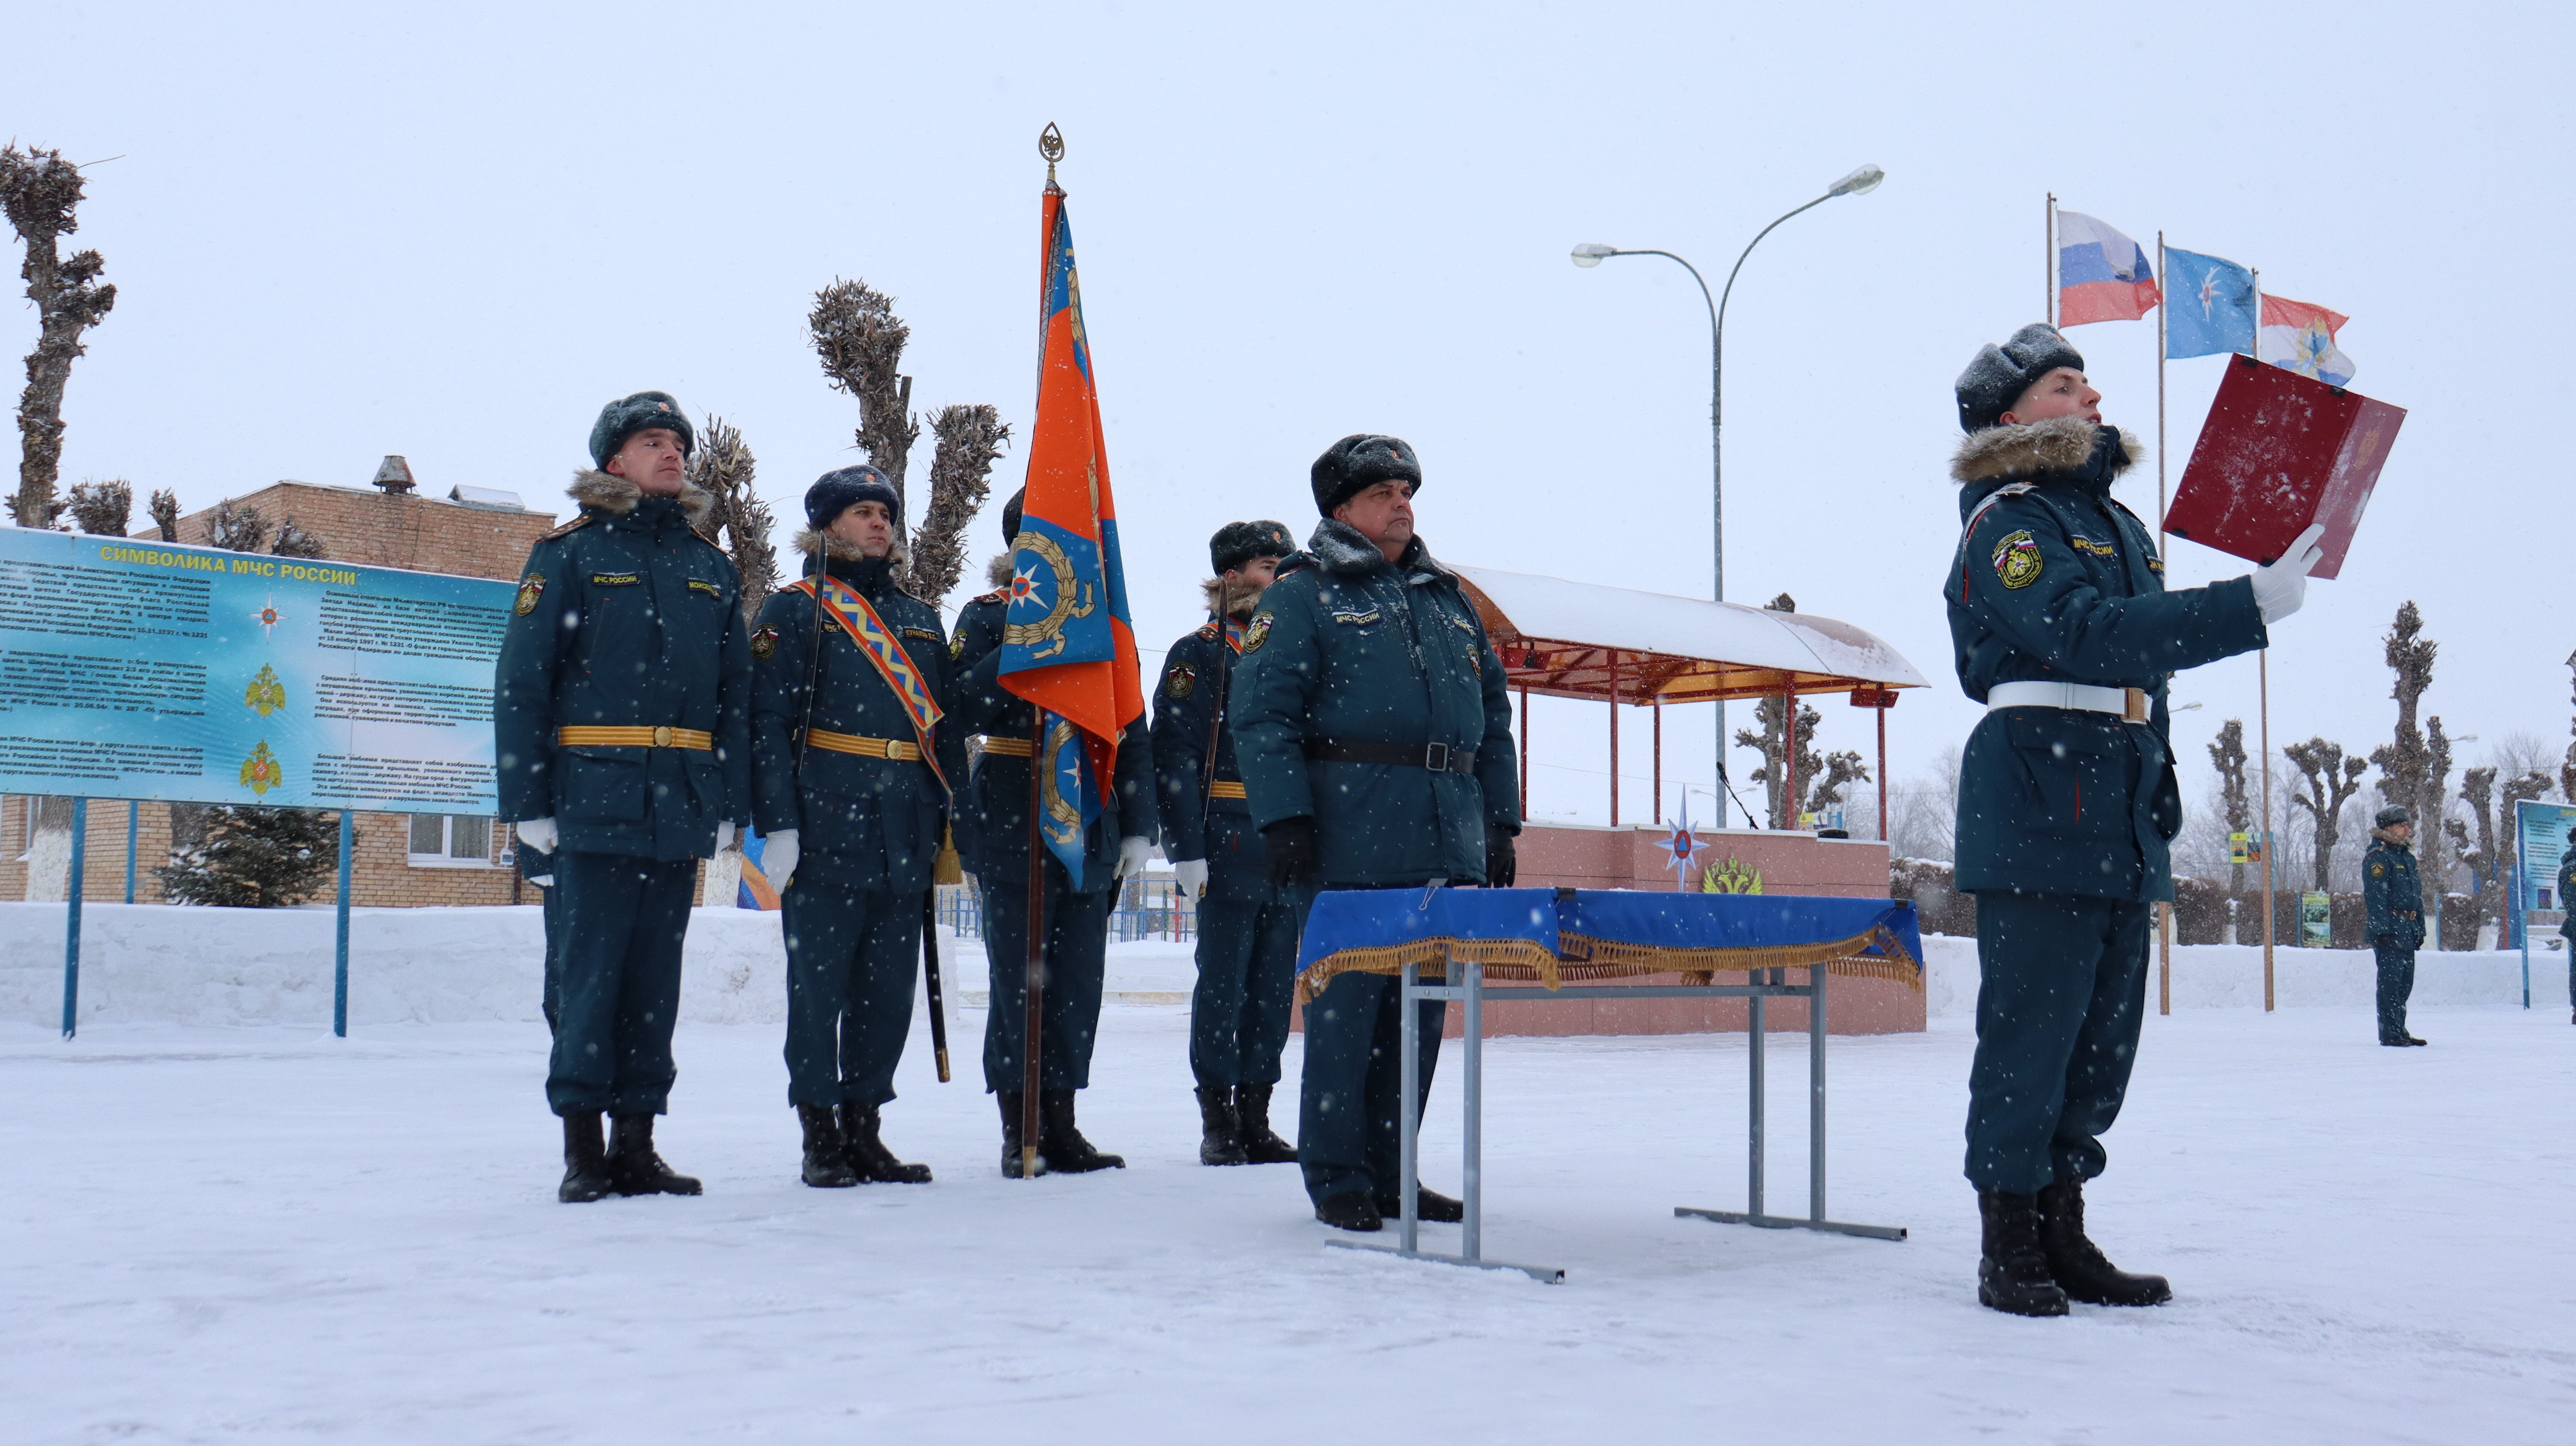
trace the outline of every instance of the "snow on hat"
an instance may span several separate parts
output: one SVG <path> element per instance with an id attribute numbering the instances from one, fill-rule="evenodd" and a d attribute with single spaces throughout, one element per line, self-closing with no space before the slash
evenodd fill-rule
<path id="1" fill-rule="evenodd" d="M 1973 433 L 1995 426 L 2029 386 L 2059 366 L 2083 371 L 2084 359 L 2055 327 L 2038 322 L 2022 327 L 2003 346 L 1984 345 L 1954 384 L 1962 431 Z"/>
<path id="2" fill-rule="evenodd" d="M 2399 824 L 2411 824 L 2415 821 L 2411 810 L 2401 805 L 2393 805 L 2379 811 L 2374 818 L 2374 825 L 2382 829 Z"/>
<path id="3" fill-rule="evenodd" d="M 1354 434 L 1338 441 L 1316 460 L 1311 469 L 1312 489 L 1321 515 L 1329 517 L 1334 510 L 1362 491 L 1385 480 L 1403 480 L 1420 487 L 1422 474 L 1418 459 L 1412 448 L 1400 438 L 1379 434 Z"/>
<path id="4" fill-rule="evenodd" d="M 809 525 L 817 530 L 826 528 L 852 505 L 864 501 L 881 502 L 899 531 L 902 523 L 901 499 L 882 470 L 868 464 L 858 464 L 824 474 L 809 489 L 804 500 Z"/>
<path id="5" fill-rule="evenodd" d="M 606 404 L 600 413 L 589 439 L 594 465 L 602 469 L 637 432 L 655 428 L 670 429 L 679 435 L 684 455 L 694 453 L 694 429 L 675 398 L 663 391 L 643 391 Z"/>
<path id="6" fill-rule="evenodd" d="M 1233 521 L 1217 531 L 1210 540 L 1211 569 L 1220 574 L 1240 568 L 1259 557 L 1284 558 L 1295 552 L 1295 545 L 1286 526 L 1276 521 Z"/>

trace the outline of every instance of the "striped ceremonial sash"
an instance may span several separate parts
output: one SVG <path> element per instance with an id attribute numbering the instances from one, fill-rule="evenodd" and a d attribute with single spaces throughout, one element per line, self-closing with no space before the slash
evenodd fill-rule
<path id="1" fill-rule="evenodd" d="M 818 593 L 815 578 L 804 578 L 790 586 L 818 598 L 818 606 L 844 630 L 892 691 L 906 713 L 917 736 L 921 757 L 941 782 L 944 793 L 949 788 L 936 759 L 932 731 L 942 716 L 913 660 L 861 594 L 825 574 L 821 579 L 824 589 Z"/>

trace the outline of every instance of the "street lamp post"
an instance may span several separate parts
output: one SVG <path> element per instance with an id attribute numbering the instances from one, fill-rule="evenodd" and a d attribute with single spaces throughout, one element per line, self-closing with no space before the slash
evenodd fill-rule
<path id="1" fill-rule="evenodd" d="M 1741 253 L 1723 288 L 1712 302 L 1704 280 L 1690 262 L 1675 253 L 1657 249 L 1629 249 L 1588 242 L 1575 245 L 1570 256 L 1576 266 L 1590 269 L 1609 257 L 1635 255 L 1662 256 L 1684 266 L 1702 291 L 1712 325 L 1712 516 L 1714 597 L 1724 602 L 1722 472 L 1722 327 L 1726 306 L 1738 274 L 1753 249 L 1779 225 L 1813 207 L 1840 196 L 1869 193 L 1885 179 L 1882 168 L 1867 163 L 1835 182 L 1827 192 L 1783 215 L 1762 229 Z M 1717 705 L 1716 769 L 1719 787 L 1718 824 L 1723 828 L 1726 796 L 1731 796 L 1726 769 L 1726 702 L 1721 698 Z M 1794 713 L 1784 734 L 1794 744 Z"/>

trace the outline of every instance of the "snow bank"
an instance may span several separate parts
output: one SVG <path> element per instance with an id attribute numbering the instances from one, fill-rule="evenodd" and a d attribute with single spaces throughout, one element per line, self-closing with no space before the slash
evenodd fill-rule
<path id="1" fill-rule="evenodd" d="M 79 995 L 82 1022 L 206 1025 L 326 1023 L 332 1012 L 335 911 L 325 908 L 266 910 L 87 904 L 84 917 Z M 540 910 L 524 907 L 356 908 L 351 911 L 351 1026 L 403 1023 L 526 1022 L 540 1020 L 543 932 Z M 685 951 L 681 1018 L 696 1023 L 784 1022 L 784 952 L 779 914 L 726 908 L 694 910 Z M 0 1020 L 55 1026 L 60 1018 L 66 911 L 61 904 L 0 903 Z M 1184 1004 L 1196 978 L 1191 945 L 1157 940 L 1110 945 L 1108 997 L 1120 1004 Z M 941 945 L 952 1006 L 981 1007 L 989 996 L 983 945 L 942 933 Z"/>
<path id="2" fill-rule="evenodd" d="M 2413 1006 L 2520 1007 L 2522 1003 L 2522 958 L 2517 951 L 2419 953 Z M 2371 951 L 2275 948 L 2275 1001 L 2280 1008 L 2374 1005 L 2377 969 Z M 2262 950 L 2259 946 L 2177 946 L 2172 950 L 2171 995 L 2174 1009 L 2262 1008 Z M 1974 1013 L 1979 975 L 1974 939 L 1928 935 L 1924 937 L 1927 972 L 1927 1013 L 1934 1018 L 1970 1018 Z M 2552 1004 L 2565 997 L 2567 955 L 2535 951 L 2530 963 L 2534 1005 Z M 2156 998 L 2155 964 L 2151 959 L 2148 989 L 2151 1008 Z"/>

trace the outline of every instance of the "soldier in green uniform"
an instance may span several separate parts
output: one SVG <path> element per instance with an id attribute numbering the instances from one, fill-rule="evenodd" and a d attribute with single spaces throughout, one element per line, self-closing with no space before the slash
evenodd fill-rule
<path id="1" fill-rule="evenodd" d="M 2140 451 L 2131 435 L 2104 424 L 2080 356 L 2052 326 L 2032 325 L 1980 353 L 1955 385 L 1964 438 L 1952 462 L 1964 527 L 1944 585 L 1957 674 L 1968 697 L 1988 708 L 1964 749 L 1957 823 L 1957 887 L 1976 894 L 1981 977 L 1964 1172 L 1977 1190 L 1984 1235 L 1978 1298 L 1990 1308 L 2025 1315 L 2065 1315 L 2068 1300 L 2148 1306 L 2171 1298 L 2163 1277 L 2118 1272 L 2083 1232 L 2082 1186 L 2106 1167 L 2101 1141 L 2124 1099 L 2142 1021 L 2148 933 L 2154 902 L 2173 898 L 2168 849 L 2182 822 L 2168 726 L 2167 683 L 2173 672 L 2268 645 L 2267 628 L 2299 607 L 2320 528 L 2305 533 L 2279 563 L 2204 588 L 2166 592 L 2153 532 L 2109 492 Z"/>
<path id="2" fill-rule="evenodd" d="M 1433 558 L 1414 531 L 1412 497 L 1423 477 L 1415 450 L 1394 436 L 1359 434 L 1337 441 L 1310 469 L 1320 522 L 1305 552 L 1285 562 L 1248 625 L 1228 711 L 1253 823 L 1263 831 L 1275 883 L 1297 888 L 1301 923 L 1316 890 L 1512 883 L 1518 819 L 1517 773 L 1503 667 L 1456 575 Z M 1334 979 L 1306 1009 L 1298 1158 L 1317 1219 L 1342 1230 L 1373 1231 L 1403 1208 L 1402 1189 L 1417 1189 L 1421 1219 L 1458 1221 L 1461 1204 L 1400 1178 L 1400 989 L 1396 978 L 1352 971 Z M 1420 1003 L 1419 1105 L 1429 1092 L 1447 1005 Z"/>
<path id="3" fill-rule="evenodd" d="M 928 1182 L 929 1167 L 899 1161 L 881 1141 L 881 1118 L 908 1035 L 922 957 L 924 906 L 949 804 L 948 779 L 965 776 L 961 734 L 944 716 L 952 703 L 947 642 L 937 610 L 898 584 L 903 519 L 898 493 L 878 469 L 863 464 L 826 474 L 809 489 L 798 549 L 811 560 L 806 579 L 769 597 L 749 638 L 756 679 L 752 720 L 756 821 L 764 834 L 764 870 L 780 893 L 787 953 L 789 1098 L 803 1127 L 802 1179 L 810 1186 Z M 813 588 L 820 585 L 831 605 L 818 609 Z"/>
<path id="4" fill-rule="evenodd" d="M 951 649 L 959 731 L 986 737 L 964 804 L 984 913 L 990 989 L 983 1058 L 988 1090 L 996 1094 L 1003 1125 L 1002 1170 L 1010 1178 L 1020 1178 L 1025 1094 L 1026 964 L 1029 934 L 1030 777 L 1036 709 L 1000 685 L 999 663 L 1010 605 L 1008 552 L 994 563 L 995 590 L 973 600 L 962 610 Z M 1141 715 L 1121 735 L 1112 779 L 1104 780 L 1101 813 L 1089 826 L 1082 880 L 1078 884 L 1050 851 L 1043 862 L 1044 984 L 1040 1044 L 1040 1172 L 1077 1173 L 1124 1166 L 1123 1157 L 1098 1151 L 1077 1129 L 1075 1092 L 1087 1086 L 1103 993 L 1108 909 L 1125 876 L 1145 866 L 1156 831 L 1149 732 Z M 1005 541 L 1018 536 L 1022 496 L 1016 494 L 1003 510 Z"/>
<path id="5" fill-rule="evenodd" d="M 2413 819 L 2410 809 L 2393 805 L 2375 815 L 2371 846 L 2363 860 L 2364 903 L 2377 966 L 2376 997 L 2379 1041 L 2383 1046 L 2410 1047 L 2428 1043 L 2407 1030 L 2406 1009 L 2414 981 L 2416 952 L 2426 938 L 2421 884 L 2411 840 Z"/>
<path id="6" fill-rule="evenodd" d="M 2576 888 L 2576 830 L 2570 830 L 2562 856 L 2562 863 L 2556 877 L 2556 901 L 2564 914 L 2560 932 L 2569 956 L 2569 991 L 2571 1007 L 2571 1023 L 2576 1023 L 2576 905 L 2570 905 L 2570 888 Z"/>
<path id="7" fill-rule="evenodd" d="M 495 705 L 500 808 L 524 846 L 551 857 L 561 917 L 559 1016 L 546 1090 L 564 1123 L 566 1171 L 558 1198 L 586 1202 L 606 1194 L 699 1193 L 699 1181 L 673 1173 L 653 1148 L 654 1117 L 665 1111 L 675 1072 L 670 1048 L 698 861 L 730 846 L 750 813 L 749 654 L 734 567 L 691 528 L 713 500 L 684 479 L 694 431 L 670 395 L 645 391 L 608 404 L 590 434 L 595 470 L 580 473 L 570 491 L 581 515 L 538 541 L 528 559 L 497 662 Z M 601 1113 L 614 1120 L 614 1139 L 603 1145 Z"/>
<path id="8" fill-rule="evenodd" d="M 1281 559 L 1297 551 L 1283 523 L 1230 522 L 1210 540 L 1213 576 L 1204 585 L 1210 622 L 1173 643 L 1154 695 L 1153 749 L 1165 848 L 1183 895 L 1199 901 L 1190 1057 L 1204 1129 L 1199 1158 L 1207 1165 L 1295 1162 L 1296 1149 L 1272 1130 L 1267 1115 L 1290 1025 L 1300 922 L 1295 902 L 1270 884 L 1268 854 L 1252 822 L 1224 709 L 1246 625 Z"/>
<path id="9" fill-rule="evenodd" d="M 527 883 L 539 890 L 544 942 L 541 1011 L 551 1034 L 558 1028 L 561 988 L 560 958 L 561 944 L 561 917 L 560 899 L 554 886 L 554 858 L 523 845 L 514 850 L 518 870 Z"/>

